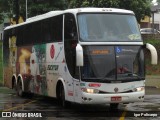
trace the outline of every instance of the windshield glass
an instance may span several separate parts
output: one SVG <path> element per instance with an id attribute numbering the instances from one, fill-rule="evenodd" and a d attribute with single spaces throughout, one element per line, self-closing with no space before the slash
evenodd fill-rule
<path id="1" fill-rule="evenodd" d="M 117 80 L 140 80 L 144 79 L 144 58 L 143 51 L 140 46 L 85 46 L 83 47 L 84 51 L 84 65 L 82 68 L 82 79 L 85 80 L 100 80 L 105 81 L 110 80 L 108 81 Z"/>
<path id="2" fill-rule="evenodd" d="M 98 41 L 102 42 L 107 41 L 141 41 L 141 37 L 140 33 L 135 16 L 133 15 L 115 14 L 79 14 L 78 17 L 78 21 L 80 36 L 80 40 L 85 42 L 90 41 L 98 42 Z"/>

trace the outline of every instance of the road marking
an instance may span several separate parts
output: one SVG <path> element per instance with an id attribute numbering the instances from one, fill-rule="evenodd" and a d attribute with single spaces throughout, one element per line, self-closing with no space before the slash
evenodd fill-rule
<path id="1" fill-rule="evenodd" d="M 127 112 L 125 111 L 124 110 L 119 120 L 124 120 Z"/>
<path id="2" fill-rule="evenodd" d="M 35 100 L 31 101 L 27 103 L 18 105 L 18 106 L 13 107 L 3 110 L 4 112 L 11 111 L 16 109 L 27 105 L 33 103 L 37 101 L 38 100 Z"/>

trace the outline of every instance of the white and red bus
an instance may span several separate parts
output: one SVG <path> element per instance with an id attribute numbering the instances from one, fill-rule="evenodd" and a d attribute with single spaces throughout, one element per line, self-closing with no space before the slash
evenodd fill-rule
<path id="1" fill-rule="evenodd" d="M 134 13 L 132 11 L 110 8 L 79 8 L 77 9 L 70 9 L 62 11 L 54 11 L 28 19 L 26 22 L 7 27 L 4 31 L 3 51 L 4 65 L 4 84 L 11 88 L 15 88 L 19 96 L 22 96 L 26 93 L 32 93 L 56 98 L 60 100 L 63 106 L 65 106 L 67 101 L 83 104 L 104 104 L 109 103 L 113 107 L 118 107 L 118 103 L 126 103 L 140 101 L 144 101 L 145 87 L 145 67 L 144 62 L 145 58 L 143 52 L 144 48 L 148 48 L 151 52 L 151 60 L 152 64 L 157 64 L 157 50 L 150 44 L 143 44 L 141 36 Z"/>

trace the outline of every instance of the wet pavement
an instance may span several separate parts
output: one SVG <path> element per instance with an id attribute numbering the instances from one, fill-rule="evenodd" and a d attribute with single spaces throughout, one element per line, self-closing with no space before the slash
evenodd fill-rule
<path id="1" fill-rule="evenodd" d="M 27 120 L 32 120 L 30 119 L 39 120 L 70 120 L 105 120 L 109 119 L 114 120 L 138 120 L 155 120 L 160 119 L 160 88 L 152 87 L 146 87 L 146 93 L 144 102 L 140 102 L 125 104 L 120 104 L 118 110 L 112 111 L 109 109 L 109 105 L 101 106 L 102 105 L 85 106 L 81 105 L 73 104 L 68 108 L 63 108 L 58 105 L 58 103 L 56 99 L 45 97 L 38 96 L 34 96 L 31 98 L 27 97 L 23 98 L 18 97 L 14 91 L 10 89 L 4 87 L 0 87 L 0 111 L 2 112 L 7 112 L 11 113 L 12 119 Z M 2 119 L 2 114 L 1 112 L 0 119 L 5 120 L 10 120 L 10 117 L 6 117 L 4 113 L 3 113 L 3 117 Z"/>

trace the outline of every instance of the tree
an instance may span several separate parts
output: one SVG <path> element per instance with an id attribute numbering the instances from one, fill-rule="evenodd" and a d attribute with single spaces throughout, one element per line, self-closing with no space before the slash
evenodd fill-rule
<path id="1" fill-rule="evenodd" d="M 65 9 L 67 5 L 66 4 L 65 0 L 28 0 L 28 17 L 31 17 L 41 14 L 54 10 L 60 10 Z M 0 0 L 0 23 L 2 23 L 5 16 L 4 17 L 4 13 L 10 18 L 14 16 L 12 15 L 18 15 L 19 17 L 19 15 L 23 17 L 25 20 L 26 12 L 26 0 Z"/>
<path id="2" fill-rule="evenodd" d="M 43 14 L 50 11 L 57 10 L 62 10 L 66 8 L 65 5 L 66 7 L 65 2 L 65 0 L 28 0 L 28 6 L 27 4 L 28 8 L 28 12 L 27 10 L 28 14 L 28 17 L 32 17 L 38 15 Z M 20 0 L 19 6 L 20 4 L 20 15 L 23 16 L 24 20 L 25 19 L 26 13 L 26 5 L 25 0 Z"/>
<path id="3" fill-rule="evenodd" d="M 0 0 L 0 24 L 4 21 L 4 17 L 9 14 L 6 13 L 9 13 L 10 9 L 8 9 L 9 7 L 9 0 Z"/>
<path id="4" fill-rule="evenodd" d="M 70 8 L 74 8 L 85 7 L 118 7 L 119 6 L 119 2 L 121 1 L 117 0 L 70 0 L 69 5 Z"/>
<path id="5" fill-rule="evenodd" d="M 157 0 L 157 3 L 160 4 L 160 0 Z"/>
<path id="6" fill-rule="evenodd" d="M 142 21 L 140 20 L 142 19 L 146 16 L 151 16 L 151 0 L 121 0 L 120 5 L 119 3 L 120 8 L 122 8 L 134 11 L 136 17 L 138 22 Z"/>
<path id="7" fill-rule="evenodd" d="M 4 17 L 3 13 L 0 13 L 0 24 L 3 23 L 3 19 Z"/>
<path id="8" fill-rule="evenodd" d="M 151 13 L 150 8 L 151 4 L 151 0 L 70 0 L 69 6 L 70 8 L 83 7 L 107 7 L 120 8 L 134 11 L 135 14 L 138 22 L 140 22 L 140 20 L 144 18 L 145 15 L 150 16 Z"/>
<path id="9" fill-rule="evenodd" d="M 56 10 L 61 10 L 65 9 L 65 4 L 64 0 L 35 0 L 33 1 L 31 3 L 31 0 L 28 4 L 28 16 L 30 17 L 41 14 L 51 11 Z"/>
<path id="10" fill-rule="evenodd" d="M 48 11 L 57 10 L 62 10 L 67 8 L 71 8 L 88 7 L 106 7 L 121 8 L 130 10 L 134 11 L 138 22 L 146 15 L 150 16 L 151 10 L 150 12 L 151 1 L 153 0 L 28 0 L 28 17 L 31 17 L 48 12 Z M 4 18 L 4 12 L 7 16 L 11 17 L 15 14 L 14 5 L 15 7 L 14 1 L 16 0 L 0 0 L 0 22 L 2 22 Z M 19 15 L 21 15 L 25 20 L 26 12 L 26 0 L 19 0 Z M 160 3 L 160 0 L 156 0 L 159 1 Z"/>
<path id="11" fill-rule="evenodd" d="M 19 14 L 19 0 L 13 0 L 13 14 L 15 15 L 15 19 L 17 25 L 18 24 Z"/>

